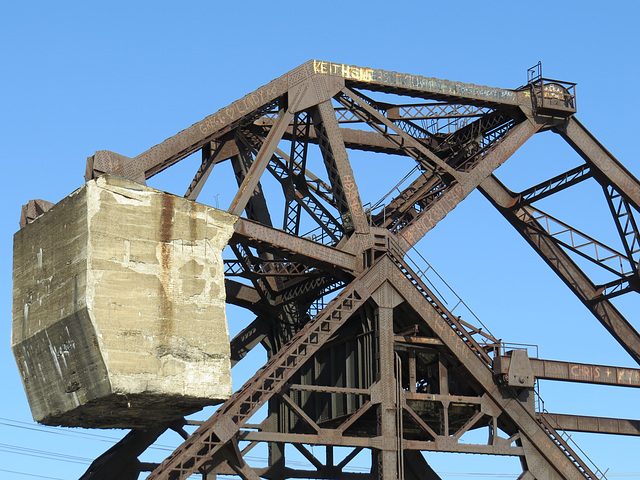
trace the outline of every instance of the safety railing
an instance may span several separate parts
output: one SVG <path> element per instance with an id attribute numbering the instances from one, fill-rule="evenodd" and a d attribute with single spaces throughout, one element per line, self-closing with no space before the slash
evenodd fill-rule
<path id="1" fill-rule="evenodd" d="M 608 469 L 604 472 L 599 469 L 593 461 L 575 441 L 569 433 L 562 429 L 558 423 L 550 416 L 544 405 L 544 401 L 541 397 L 539 391 L 539 382 L 536 380 L 536 386 L 534 390 L 536 401 L 537 420 L 543 427 L 547 433 L 554 441 L 578 467 L 584 474 L 586 478 L 594 478 L 584 470 L 584 461 L 589 464 L 588 467 L 594 474 L 596 479 L 606 480 L 606 473 Z M 579 452 L 580 457 L 576 457 L 576 452 Z"/>

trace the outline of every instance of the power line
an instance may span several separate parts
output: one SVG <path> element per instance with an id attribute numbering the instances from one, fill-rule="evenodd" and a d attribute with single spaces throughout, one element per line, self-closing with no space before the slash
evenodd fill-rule
<path id="1" fill-rule="evenodd" d="M 33 425 L 29 423 L 0 417 L 0 425 L 16 428 L 51 434 L 104 442 L 113 445 L 122 439 L 105 435 L 83 432 L 77 432 L 61 431 L 56 427 L 52 427 L 37 425 Z M 153 449 L 167 451 L 173 451 L 176 447 L 168 445 L 157 444 L 149 447 Z"/>
<path id="2" fill-rule="evenodd" d="M 57 427 L 53 427 L 34 425 L 29 423 L 6 418 L 0 417 L 0 425 L 47 433 L 72 437 L 90 439 L 106 442 L 114 443 L 120 440 L 119 438 L 92 433 L 60 431 Z"/>
<path id="3" fill-rule="evenodd" d="M 41 426 L 7 418 L 0 417 L 0 425 L 46 433 L 105 442 L 113 444 L 118 442 L 120 438 L 99 434 L 80 432 L 75 433 L 60 431 L 55 427 Z M 0 451 L 8 453 L 17 454 L 59 461 L 64 461 L 72 463 L 87 464 L 92 463 L 92 459 L 53 452 L 28 448 L 15 445 L 0 443 Z M 517 478 L 519 474 L 467 472 L 439 472 L 440 475 L 452 477 L 505 478 Z M 4 472 L 55 480 L 64 480 L 57 477 L 51 477 L 21 472 L 0 469 L 0 472 Z M 619 473 L 608 473 L 607 477 L 640 477 L 640 472 L 621 472 Z M 169 451 L 174 451 L 174 447 L 167 445 L 151 445 L 150 449 Z M 257 462 L 267 462 L 267 457 L 246 456 L 245 459 Z M 357 471 L 368 471 L 369 467 L 350 466 L 348 470 Z M 287 463 L 300 466 L 308 464 L 299 461 L 291 460 Z M 221 480 L 227 478 L 232 479 L 237 477 L 220 475 Z"/>
<path id="4" fill-rule="evenodd" d="M 58 453 L 59 452 L 53 452 L 8 444 L 0 443 L 0 451 L 8 453 L 18 454 L 33 457 L 43 458 L 52 460 L 65 461 L 73 463 L 87 464 L 92 462 L 93 459 L 71 455 Z"/>
<path id="5" fill-rule="evenodd" d="M 15 474 L 32 477 L 47 479 L 54 480 L 66 480 L 58 477 L 53 477 L 36 474 L 10 470 L 0 468 L 0 472 L 3 472 Z"/>

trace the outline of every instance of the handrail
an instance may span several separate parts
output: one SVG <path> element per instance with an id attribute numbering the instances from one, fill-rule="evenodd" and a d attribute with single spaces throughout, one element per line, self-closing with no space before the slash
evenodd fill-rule
<path id="1" fill-rule="evenodd" d="M 413 258 L 412 259 L 408 252 L 405 257 L 416 270 L 416 273 L 420 274 L 434 289 L 434 293 L 438 294 L 439 298 L 445 305 L 449 305 L 449 303 L 445 297 L 434 284 L 434 281 L 427 276 L 427 273 L 432 270 L 437 278 L 450 292 L 453 295 L 454 299 L 451 303 L 456 302 L 454 306 L 450 310 L 451 313 L 455 313 L 456 308 L 458 308 L 461 304 L 492 338 L 497 341 L 496 338 L 490 330 L 480 319 L 475 313 L 450 285 L 428 261 L 424 257 L 414 246 L 410 250 L 428 267 L 424 271 Z"/>
<path id="2" fill-rule="evenodd" d="M 516 350 L 526 350 L 530 358 L 539 358 L 539 346 L 535 344 L 529 344 L 506 342 L 500 342 L 500 354 L 505 357 L 507 349 Z M 535 349 L 535 356 L 529 355 L 529 347 Z"/>
<path id="3" fill-rule="evenodd" d="M 561 428 L 559 424 L 552 417 L 548 416 L 549 413 L 544 406 L 544 402 L 539 393 L 539 382 L 536 380 L 536 386 L 534 389 L 536 400 L 537 411 L 540 415 L 537 416 L 538 421 L 544 426 L 546 424 L 552 428 L 556 432 L 560 434 L 560 438 L 568 445 L 571 444 L 569 448 L 579 450 L 582 459 L 583 457 L 590 465 L 590 469 L 594 471 L 596 478 L 603 480 L 607 480 L 606 473 L 601 471 L 594 462 L 565 430 Z M 575 459 L 573 463 L 577 463 Z"/>

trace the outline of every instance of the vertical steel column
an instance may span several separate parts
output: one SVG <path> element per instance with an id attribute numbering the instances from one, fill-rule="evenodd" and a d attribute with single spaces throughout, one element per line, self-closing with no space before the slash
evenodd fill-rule
<path id="1" fill-rule="evenodd" d="M 412 393 L 416 393 L 417 378 L 416 367 L 416 354 L 414 349 L 411 349 L 409 353 L 409 391 Z"/>
<path id="2" fill-rule="evenodd" d="M 285 459 L 285 444 L 280 442 L 268 442 L 268 461 L 270 478 L 274 480 L 279 479 L 284 479 Z M 284 429 L 283 420 L 284 414 L 282 405 L 279 400 L 273 398 L 268 401 L 268 416 L 267 421 L 270 431 L 282 433 Z"/>
<path id="3" fill-rule="evenodd" d="M 444 357 L 441 353 L 438 360 L 439 374 L 439 391 L 440 395 L 447 396 L 449 395 L 449 382 L 447 366 L 446 366 Z M 445 402 L 443 405 L 442 430 L 441 434 L 445 436 L 449 436 L 449 404 Z"/>
<path id="4" fill-rule="evenodd" d="M 381 438 L 382 449 L 374 454 L 376 472 L 378 479 L 383 480 L 401 479 L 397 455 L 397 439 L 401 432 L 397 432 L 397 420 L 396 416 L 397 408 L 395 368 L 393 308 L 399 303 L 398 295 L 389 284 L 385 283 L 374 293 L 373 297 L 377 304 L 375 312 L 376 335 L 378 346 L 378 362 L 377 381 L 374 387 L 375 395 L 379 403 L 377 407 L 378 427 L 378 434 Z"/>

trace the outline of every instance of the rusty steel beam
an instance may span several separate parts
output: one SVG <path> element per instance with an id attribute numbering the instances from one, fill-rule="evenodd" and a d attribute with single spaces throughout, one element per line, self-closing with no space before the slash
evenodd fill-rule
<path id="1" fill-rule="evenodd" d="M 294 262 L 290 262 L 279 260 L 268 260 L 257 258 L 256 263 L 252 265 L 250 270 L 245 270 L 240 260 L 224 260 L 225 276 L 246 276 L 247 278 L 265 276 L 273 276 L 292 277 L 307 276 L 314 273 L 314 268 Z"/>
<path id="2" fill-rule="evenodd" d="M 286 200 L 284 231 L 298 236 L 299 232 L 300 215 L 303 208 L 325 233 L 331 237 L 333 243 L 338 243 L 340 237 L 343 233 L 343 227 L 328 210 L 315 196 L 312 192 L 316 192 L 318 196 L 335 208 L 334 200 L 330 196 L 330 189 L 325 183 L 306 169 L 306 165 L 301 164 L 277 148 L 267 167 L 268 171 L 281 183 Z M 244 141 L 257 148 L 263 143 L 264 139 L 250 131 L 242 132 Z M 292 141 L 292 146 L 299 142 Z"/>
<path id="3" fill-rule="evenodd" d="M 258 185 L 260 178 L 272 156 L 289 122 L 293 117 L 293 113 L 282 108 L 275 123 L 255 158 L 228 210 L 232 215 L 240 215 L 245 208 L 249 200 L 254 194 L 254 190 Z"/>
<path id="4" fill-rule="evenodd" d="M 447 438 L 441 440 L 439 439 L 433 441 L 405 440 L 404 447 L 408 450 L 413 450 L 456 453 L 481 454 L 511 456 L 517 456 L 524 457 L 524 452 L 522 447 L 503 445 L 498 446 L 494 445 L 485 445 L 456 443 L 452 442 Z M 582 479 L 586 478 L 582 476 L 573 478 Z M 570 475 L 572 472 L 566 472 Z"/>
<path id="5" fill-rule="evenodd" d="M 25 227 L 26 225 L 34 220 L 39 216 L 50 210 L 55 204 L 41 199 L 32 199 L 34 200 L 29 200 L 27 204 L 23 205 L 21 209 L 21 215 L 19 224 L 21 228 Z"/>
<path id="6" fill-rule="evenodd" d="M 396 134 L 390 134 L 386 137 L 377 132 L 346 128 L 341 128 L 340 131 L 342 135 L 345 146 L 350 149 L 369 151 L 400 155 L 406 155 L 405 151 L 397 145 L 402 141 L 394 135 Z M 310 142 L 318 142 L 315 135 L 310 138 Z"/>
<path id="7" fill-rule="evenodd" d="M 341 77 L 345 79 L 345 84 L 367 89 L 400 94 L 410 94 L 411 96 L 476 105 L 505 105 L 516 106 L 520 105 L 532 107 L 530 92 L 503 89 L 427 77 L 377 69 L 316 60 L 311 60 L 315 74 Z"/>
<path id="8" fill-rule="evenodd" d="M 363 395 L 370 395 L 370 390 L 361 388 L 336 387 L 326 386 L 307 385 L 295 384 L 290 384 L 289 386 L 290 390 L 299 391 L 330 393 L 352 394 Z"/>
<path id="9" fill-rule="evenodd" d="M 407 344 L 415 346 L 421 346 L 428 347 L 441 346 L 443 345 L 442 341 L 436 338 L 425 337 L 421 337 L 409 335 L 395 335 L 395 342 Z"/>
<path id="10" fill-rule="evenodd" d="M 229 132 L 248 119 L 257 116 L 255 112 L 268 106 L 288 91 L 290 72 L 259 88 L 255 91 L 234 102 L 157 145 L 135 157 L 136 169 L 142 171 L 147 179 L 202 148 L 206 143 L 216 139 Z"/>
<path id="11" fill-rule="evenodd" d="M 191 183 L 184 196 L 184 197 L 194 201 L 196 200 L 204 185 L 211 173 L 214 166 L 229 157 L 229 144 L 235 144 L 231 141 L 222 141 L 218 142 L 209 142 L 202 147 L 202 162 Z"/>
<path id="12" fill-rule="evenodd" d="M 405 155 L 404 151 L 397 147 L 397 143 L 390 141 L 376 132 L 345 128 L 339 128 L 346 148 L 367 151 L 400 155 Z M 190 187 L 184 197 L 195 200 L 201 188 L 208 177 L 212 167 L 207 160 L 215 153 L 215 145 L 213 150 L 205 145 L 203 149 L 203 162 L 195 176 Z M 329 187 L 319 178 L 307 169 L 302 172 L 306 178 L 309 190 L 313 192 L 332 205 L 334 200 L 328 197 Z M 236 143 L 232 141 L 225 141 L 223 147 L 217 155 L 213 164 L 217 164 L 226 161 L 240 153 Z M 280 149 L 276 149 L 276 156 L 272 157 L 271 162 L 267 168 L 277 171 L 286 169 L 285 163 L 289 161 L 289 156 Z M 317 144 L 318 140 L 316 132 L 312 129 L 309 133 L 308 143 Z M 293 140 L 293 128 L 289 126 L 282 137 L 287 140 Z M 271 127 L 274 120 L 262 118 L 259 124 Z M 205 148 L 209 152 L 205 156 Z M 217 142 L 209 142 L 214 144 Z"/>
<path id="13" fill-rule="evenodd" d="M 471 171 L 465 174 L 462 181 L 454 185 L 438 197 L 428 208 L 424 210 L 406 227 L 397 234 L 398 241 L 405 250 L 410 249 L 430 230 L 462 201 L 533 135 L 543 127 L 544 123 L 537 123 L 531 120 L 525 120 L 514 128 L 486 154 Z"/>
<path id="14" fill-rule="evenodd" d="M 394 105 L 387 109 L 387 117 L 392 120 L 397 120 L 404 119 L 408 120 L 429 119 L 474 118 L 490 112 L 490 108 L 463 104 L 458 105 L 447 103 L 416 103 L 412 104 Z"/>
<path id="15" fill-rule="evenodd" d="M 313 192 L 334 207 L 333 200 L 330 196 L 330 187 L 321 179 L 305 168 L 304 172 L 294 167 L 293 172 L 298 175 L 302 174 L 305 176 L 309 190 Z M 275 153 L 271 158 L 267 168 L 278 177 L 281 173 L 289 170 L 286 164 L 290 163 L 290 157 L 277 147 Z M 228 160 L 241 153 L 237 143 L 233 141 L 227 141 L 221 152 L 216 159 L 216 164 Z M 240 136 L 239 140 L 243 142 L 250 141 L 252 149 L 254 144 L 259 147 L 264 141 L 263 132 L 259 133 L 254 132 L 253 129 L 247 128 L 240 131 Z M 293 140 L 292 128 L 288 127 L 283 136 L 284 139 Z M 310 143 L 317 143 L 317 138 L 313 130 L 309 132 L 309 139 Z M 357 130 L 354 132 L 363 133 L 371 133 Z M 271 126 L 273 122 L 267 124 Z"/>
<path id="16" fill-rule="evenodd" d="M 633 272 L 637 279 L 638 273 L 638 266 L 640 247 L 640 234 L 633 210 L 630 205 L 614 186 L 603 186 L 603 190 L 621 240 L 628 258 L 630 258 Z"/>
<path id="17" fill-rule="evenodd" d="M 297 235 L 300 233 L 301 216 L 303 205 L 300 201 L 300 197 L 295 175 L 300 172 L 303 176 L 306 169 L 308 148 L 309 144 L 309 136 L 311 129 L 311 116 L 306 112 L 299 112 L 294 117 L 293 128 L 291 142 L 290 155 L 286 165 L 287 176 L 286 181 L 282 183 L 283 191 L 285 198 L 285 208 L 283 224 L 284 230 Z M 313 205 L 320 205 L 314 200 Z M 307 196 L 310 197 L 310 191 Z M 324 222 L 318 222 L 322 225 Z"/>
<path id="18" fill-rule="evenodd" d="M 334 278 L 321 275 L 315 275 L 293 283 L 289 286 L 279 291 L 273 303 L 274 307 L 286 309 L 295 309 L 302 308 L 302 305 L 308 306 L 324 292 L 337 290 L 344 286 L 343 281 L 336 281 Z"/>
<path id="19" fill-rule="evenodd" d="M 406 399 L 413 400 L 421 400 L 427 402 L 445 402 L 465 404 L 475 404 L 480 405 L 487 401 L 480 397 L 474 397 L 448 394 L 444 395 L 438 394 L 418 393 L 412 392 L 403 392 L 402 396 Z"/>
<path id="20" fill-rule="evenodd" d="M 583 164 L 537 185 L 517 194 L 519 205 L 527 205 L 533 203 L 592 177 L 591 167 L 587 164 Z"/>
<path id="21" fill-rule="evenodd" d="M 544 228 L 544 229 L 558 244 L 616 275 L 623 277 L 634 271 L 635 261 L 632 256 L 623 254 L 556 218 L 532 206 L 523 206 L 522 210 Z"/>
<path id="22" fill-rule="evenodd" d="M 258 293 L 265 304 L 272 305 L 275 295 L 275 286 L 270 279 L 258 276 L 253 276 L 247 275 L 253 286 Z M 236 243 L 230 244 L 230 248 L 238 259 L 243 270 L 250 273 L 253 269 L 255 264 L 259 262 L 259 257 L 254 256 L 250 250 L 246 246 L 238 242 Z"/>
<path id="23" fill-rule="evenodd" d="M 307 265 L 314 266 L 332 272 L 338 270 L 350 272 L 356 272 L 361 270 L 360 262 L 356 255 L 314 241 L 306 238 L 293 235 L 278 229 L 268 227 L 259 223 L 240 217 L 234 226 L 234 234 L 230 243 L 237 242 L 242 242 L 260 249 L 274 253 L 291 260 Z"/>
<path id="24" fill-rule="evenodd" d="M 316 133 L 319 138 L 319 142 L 336 202 L 343 217 L 343 224 L 351 223 L 351 229 L 358 233 L 368 233 L 369 227 L 357 186 L 340 131 L 333 107 L 330 100 L 318 104 L 316 108 L 317 115 L 313 117 Z M 348 231 L 349 227 L 344 229 Z"/>
<path id="25" fill-rule="evenodd" d="M 424 120 L 472 118 L 478 117 L 490 112 L 491 108 L 472 105 L 447 103 L 431 103 L 420 103 L 396 105 L 389 105 L 385 109 L 387 117 L 392 120 Z M 351 109 L 344 108 L 336 108 L 335 110 L 339 123 L 359 123 L 363 121 L 352 113 Z M 267 121 L 271 118 L 273 118 L 273 114 L 267 114 L 262 118 Z"/>
<path id="26" fill-rule="evenodd" d="M 377 132 L 341 127 L 340 132 L 342 136 L 345 147 L 349 149 L 401 155 L 406 155 L 405 151 L 397 145 L 402 142 L 394 134 L 390 134 L 386 137 Z M 309 143 L 318 144 L 318 139 L 316 132 L 312 130 L 309 134 Z M 285 131 L 284 138 L 288 140 L 293 139 L 292 128 L 290 127 Z M 270 124 L 268 121 L 264 124 Z"/>
<path id="27" fill-rule="evenodd" d="M 143 466 L 137 457 L 158 439 L 157 438 L 171 427 L 171 423 L 165 423 L 146 430 L 132 430 L 121 440 L 109 449 L 94 461 L 80 478 L 80 480 L 111 480 L 115 478 L 126 480 L 136 480 L 143 469 Z M 175 422 L 175 428 L 181 427 L 183 423 Z"/>
<path id="28" fill-rule="evenodd" d="M 398 194 L 386 205 L 380 213 L 374 216 L 373 221 L 376 225 L 386 228 L 397 228 L 396 224 L 403 215 L 421 201 L 425 201 L 425 197 L 429 195 L 437 195 L 443 192 L 449 187 L 438 176 L 429 176 L 423 172 L 419 177 L 412 181 L 410 185 L 405 188 Z"/>
<path id="29" fill-rule="evenodd" d="M 324 445 L 347 447 L 358 447 L 374 449 L 380 449 L 384 440 L 380 437 L 373 437 L 337 436 L 330 431 L 317 434 L 299 434 L 249 431 L 242 430 L 240 434 L 240 440 L 246 441 L 269 442 L 283 442 L 295 444 Z M 434 451 L 456 453 L 523 456 L 522 447 L 485 445 L 459 443 L 453 442 L 446 438 L 438 437 L 435 441 L 403 440 L 404 449 L 419 451 Z M 576 478 L 585 479 L 584 476 Z"/>
<path id="30" fill-rule="evenodd" d="M 525 239 L 614 337 L 627 352 L 640 364 L 640 335 L 637 331 L 615 307 L 608 299 L 599 297 L 601 291 L 577 265 L 557 242 L 523 209 L 514 207 L 515 201 L 510 192 L 496 177 L 492 176 L 480 185 L 480 190 Z"/>
<path id="31" fill-rule="evenodd" d="M 225 279 L 226 301 L 228 303 L 253 310 L 262 299 L 256 289 L 253 287 L 227 278 Z"/>
<path id="32" fill-rule="evenodd" d="M 569 362 L 541 359 L 532 358 L 529 359 L 535 377 L 539 379 L 564 381 L 605 385 L 624 386 L 640 388 L 640 369 L 601 365 Z M 494 372 L 498 374 L 508 374 L 511 356 L 501 356 L 498 363 L 494 360 L 494 365 L 500 365 L 500 369 Z"/>
<path id="33" fill-rule="evenodd" d="M 230 343 L 230 349 L 231 367 L 235 366 L 243 358 L 268 335 L 271 328 L 271 323 L 264 318 L 264 316 L 259 316 L 232 339 Z"/>
<path id="34" fill-rule="evenodd" d="M 379 132 L 344 127 L 340 127 L 340 131 L 346 148 L 351 149 L 393 154 L 401 155 L 405 155 L 404 151 L 398 146 L 402 142 L 394 137 L 395 134 L 388 134 L 388 138 L 381 136 Z M 255 122 L 255 125 L 270 127 L 274 122 L 274 118 L 264 116 Z M 318 139 L 317 133 L 312 129 L 309 133 L 308 143 L 318 144 Z M 290 140 L 294 138 L 293 129 L 293 125 L 289 125 L 286 130 L 283 138 Z M 337 107 L 333 110 L 337 116 L 343 111 L 352 112 L 344 107 Z M 359 118 L 357 122 L 363 122 Z"/>
<path id="35" fill-rule="evenodd" d="M 347 107 L 352 109 L 356 115 L 361 116 L 370 126 L 378 131 L 382 135 L 391 140 L 397 139 L 399 147 L 406 151 L 408 155 L 419 161 L 424 160 L 432 170 L 440 169 L 442 172 L 450 175 L 454 178 L 459 179 L 458 173 L 416 139 L 408 134 L 385 116 L 365 99 L 352 90 L 345 89 L 344 96 L 337 97 L 338 102 Z"/>
<path id="36" fill-rule="evenodd" d="M 246 204 L 244 210 L 247 218 L 254 220 L 271 227 L 272 223 L 266 199 L 260 181 L 257 181 L 252 193 Z M 241 187 L 247 179 L 252 168 L 254 161 L 253 153 L 235 138 L 235 142 L 238 153 L 231 158 L 231 162 L 238 187 Z"/>
<path id="37" fill-rule="evenodd" d="M 537 415 L 545 418 L 551 423 L 557 425 L 557 428 L 567 431 L 597 433 L 623 435 L 640 436 L 640 420 L 635 420 L 601 417 L 583 416 L 562 414 L 550 413 L 537 413 Z"/>
<path id="38" fill-rule="evenodd" d="M 614 185 L 636 209 L 640 209 L 640 182 L 582 125 L 575 117 L 571 117 L 564 128 L 559 129 L 558 133 L 573 147 L 594 170 L 593 174 L 595 178 L 603 183 Z"/>

